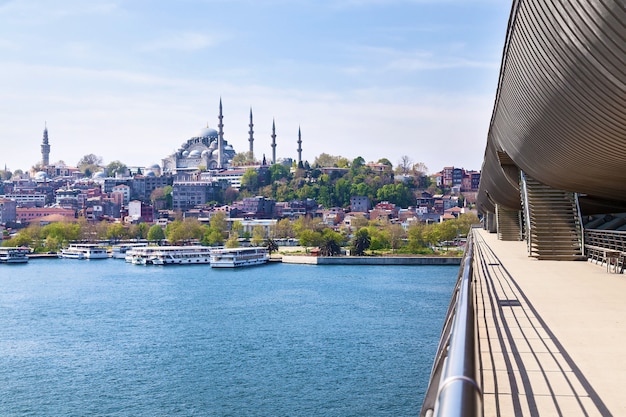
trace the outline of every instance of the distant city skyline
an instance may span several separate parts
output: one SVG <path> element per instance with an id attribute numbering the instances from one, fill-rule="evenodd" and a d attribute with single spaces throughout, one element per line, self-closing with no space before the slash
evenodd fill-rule
<path id="1" fill-rule="evenodd" d="M 47 124 L 51 163 L 61 160 L 74 166 L 83 155 L 92 153 L 102 157 L 105 164 L 117 159 L 130 166 L 146 166 L 159 163 L 202 127 L 218 128 L 218 104 L 221 97 L 224 109 L 224 137 L 238 153 L 249 150 L 249 110 L 254 111 L 254 149 L 256 158 L 272 156 L 272 123 L 276 132 L 276 157 L 298 159 L 298 131 L 302 136 L 302 159 L 311 162 L 321 153 L 372 161 L 387 157 L 395 166 L 403 154 L 426 165 L 431 173 L 449 165 L 480 170 L 497 84 L 501 55 L 511 3 L 497 0 L 301 0 L 297 1 L 189 0 L 183 2 L 129 3 L 99 0 L 89 1 L 61 0 L 52 4 L 39 0 L 7 1 L 0 6 L 0 48 L 3 58 L 0 74 L 4 82 L 0 95 L 0 163 L 11 170 L 27 169 L 41 161 L 43 131 Z"/>

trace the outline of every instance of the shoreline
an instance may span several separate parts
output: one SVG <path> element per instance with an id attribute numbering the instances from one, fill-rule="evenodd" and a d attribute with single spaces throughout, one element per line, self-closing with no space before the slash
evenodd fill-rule
<path id="1" fill-rule="evenodd" d="M 404 256 L 381 257 L 363 256 L 319 257 L 307 255 L 289 255 L 285 256 L 272 258 L 269 262 L 279 262 L 291 264 L 328 265 L 446 265 L 457 266 L 461 264 L 461 257 L 426 257 Z"/>

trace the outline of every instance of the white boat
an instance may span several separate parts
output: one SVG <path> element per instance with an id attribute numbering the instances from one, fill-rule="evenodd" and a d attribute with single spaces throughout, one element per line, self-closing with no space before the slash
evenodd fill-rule
<path id="1" fill-rule="evenodd" d="M 0 263 L 24 263 L 28 262 L 27 254 L 30 253 L 30 248 L 26 247 L 0 247 Z"/>
<path id="2" fill-rule="evenodd" d="M 211 267 L 216 268 L 232 268 L 250 266 L 264 264 L 269 261 L 269 255 L 267 249 L 262 247 L 247 247 L 245 248 L 233 248 L 213 249 L 211 252 Z"/>
<path id="3" fill-rule="evenodd" d="M 147 241 L 142 243 L 132 243 L 120 244 L 112 246 L 111 253 L 111 257 L 115 259 L 127 259 L 127 252 L 132 249 L 138 247 L 147 247 Z"/>
<path id="4" fill-rule="evenodd" d="M 62 249 L 60 254 L 58 255 L 60 258 L 71 259 L 104 259 L 108 258 L 107 248 L 103 246 L 96 244 L 71 244 L 66 248 Z"/>
<path id="5" fill-rule="evenodd" d="M 201 264 L 206 264 L 210 263 L 211 251 L 209 247 L 201 246 L 149 246 L 147 247 L 137 247 L 133 248 L 127 252 L 126 260 L 139 265 L 178 265 Z"/>

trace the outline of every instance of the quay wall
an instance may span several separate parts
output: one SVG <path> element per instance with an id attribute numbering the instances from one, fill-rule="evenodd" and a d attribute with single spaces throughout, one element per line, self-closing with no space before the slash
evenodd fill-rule
<path id="1" fill-rule="evenodd" d="M 345 257 L 321 257 L 298 255 L 282 256 L 282 263 L 306 264 L 317 265 L 454 265 L 461 265 L 461 257 L 405 257 L 401 256 L 385 257 L 359 257 L 355 256 Z"/>

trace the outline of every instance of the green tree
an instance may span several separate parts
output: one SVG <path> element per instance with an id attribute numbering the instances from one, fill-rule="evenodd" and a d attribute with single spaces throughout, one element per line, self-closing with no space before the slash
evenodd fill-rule
<path id="1" fill-rule="evenodd" d="M 230 248 L 235 248 L 240 246 L 239 242 L 238 237 L 233 235 L 226 241 L 225 246 L 225 247 Z"/>
<path id="2" fill-rule="evenodd" d="M 134 239 L 146 239 L 149 228 L 149 225 L 146 223 L 141 223 L 137 224 L 131 224 L 128 230 L 128 234 L 129 238 Z"/>
<path id="3" fill-rule="evenodd" d="M 259 177 L 257 172 L 253 169 L 248 169 L 242 177 L 241 182 L 241 188 L 249 191 L 254 194 L 259 188 Z"/>
<path id="4" fill-rule="evenodd" d="M 292 222 L 288 219 L 284 218 L 286 219 L 281 219 L 276 222 L 272 227 L 271 231 L 271 235 L 275 238 L 291 238 L 296 237 L 292 226 Z"/>
<path id="5" fill-rule="evenodd" d="M 98 156 L 94 154 L 87 154 L 82 157 L 77 163 L 77 167 L 85 176 L 89 176 L 93 173 L 98 171 L 102 163 L 102 157 Z"/>
<path id="6" fill-rule="evenodd" d="M 329 229 L 325 229 L 322 233 L 320 245 L 320 251 L 322 256 L 336 256 L 340 254 L 341 249 L 341 245 L 343 242 L 343 236 L 340 234 Z"/>
<path id="7" fill-rule="evenodd" d="M 147 240 L 149 241 L 153 241 L 160 242 L 165 239 L 165 233 L 162 228 L 162 227 L 156 224 L 152 226 L 151 226 L 149 230 L 148 229 Z"/>
<path id="8" fill-rule="evenodd" d="M 290 174 L 289 168 L 282 164 L 274 164 L 269 167 L 270 176 L 270 182 L 273 183 L 273 182 L 288 178 Z"/>
<path id="9" fill-rule="evenodd" d="M 211 246 L 222 245 L 224 242 L 224 234 L 218 230 L 211 227 L 209 227 L 203 236 L 201 241 L 203 245 Z"/>
<path id="10" fill-rule="evenodd" d="M 226 214 L 223 212 L 216 212 L 211 216 L 210 221 L 210 227 L 224 234 L 227 232 L 228 228 L 228 223 L 226 219 Z"/>
<path id="11" fill-rule="evenodd" d="M 126 165 L 118 160 L 109 163 L 106 167 L 107 176 L 114 177 L 118 174 L 123 176 L 126 175 L 127 167 Z"/>
<path id="12" fill-rule="evenodd" d="M 260 225 L 257 225 L 253 227 L 251 243 L 254 246 L 260 246 L 265 242 L 266 236 L 266 231 L 264 227 Z"/>
<path id="13" fill-rule="evenodd" d="M 301 245 L 305 247 L 318 246 L 322 240 L 322 236 L 321 232 L 309 229 L 305 229 L 298 234 L 298 238 Z"/>
<path id="14" fill-rule="evenodd" d="M 231 162 L 232 166 L 238 166 L 251 165 L 255 163 L 253 153 L 249 151 L 245 151 L 247 152 L 241 152 L 236 154 L 233 158 Z"/>
<path id="15" fill-rule="evenodd" d="M 113 223 L 108 226 L 106 232 L 106 238 L 114 241 L 118 241 L 124 238 L 128 237 L 128 230 L 122 224 L 118 223 Z"/>
<path id="16" fill-rule="evenodd" d="M 274 252 L 277 252 L 279 249 L 277 242 L 273 239 L 269 238 L 266 241 L 265 246 L 267 249 L 270 255 Z"/>
<path id="17" fill-rule="evenodd" d="M 356 256 L 363 256 L 366 250 L 370 247 L 371 239 L 367 228 L 360 228 L 356 233 L 352 241 L 352 253 Z"/>

